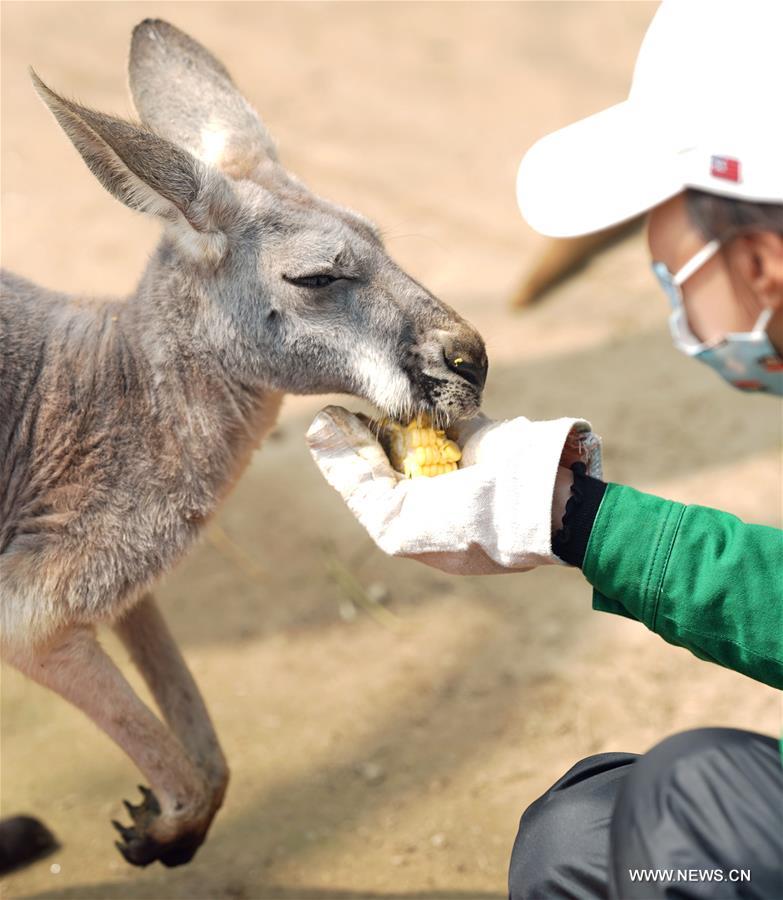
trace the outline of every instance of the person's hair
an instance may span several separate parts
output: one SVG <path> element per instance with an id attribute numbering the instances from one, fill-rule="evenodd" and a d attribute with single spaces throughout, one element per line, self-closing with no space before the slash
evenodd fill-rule
<path id="1" fill-rule="evenodd" d="M 686 208 L 692 221 L 700 230 L 707 240 L 726 240 L 741 232 L 758 231 L 768 231 L 783 235 L 783 204 L 741 200 L 688 188 L 685 196 Z"/>

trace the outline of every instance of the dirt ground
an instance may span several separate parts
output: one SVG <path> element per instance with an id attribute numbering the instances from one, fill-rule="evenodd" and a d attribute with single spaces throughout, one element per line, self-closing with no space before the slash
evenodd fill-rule
<path id="1" fill-rule="evenodd" d="M 8 898 L 225 898 L 255 900 L 503 898 L 510 847 L 521 810 L 581 756 L 607 750 L 642 751 L 674 731 L 712 723 L 776 732 L 780 725 L 776 692 L 672 648 L 637 624 L 591 611 L 589 589 L 579 573 L 556 567 L 508 578 L 453 578 L 379 553 L 313 467 L 302 434 L 324 398 L 289 398 L 275 434 L 257 456 L 204 542 L 160 585 L 160 601 L 209 703 L 233 771 L 232 786 L 207 843 L 189 867 L 132 869 L 114 852 L 109 818 L 122 816 L 121 797 L 133 798 L 139 777 L 122 753 L 75 710 L 7 669 L 2 672 L 2 810 L 38 814 L 63 841 L 59 853 L 3 881 Z M 147 15 L 168 18 L 208 44 L 227 64 L 276 135 L 284 162 L 319 193 L 359 209 L 381 225 L 392 254 L 420 280 L 466 315 L 486 337 L 491 363 L 485 409 L 496 416 L 586 416 L 604 436 L 607 477 L 684 501 L 722 507 L 753 521 L 779 524 L 780 425 L 772 402 L 731 392 L 710 372 L 679 357 L 667 337 L 665 302 L 648 273 L 641 235 L 599 257 L 539 307 L 512 317 L 505 306 L 516 280 L 542 243 L 520 220 L 513 195 L 517 160 L 538 135 L 623 98 L 639 41 L 655 7 L 645 3 L 428 4 L 14 3 L 2 6 L 3 264 L 48 286 L 98 293 L 131 291 L 158 234 L 156 224 L 126 210 L 104 193 L 35 95 L 25 71 L 30 63 L 57 89 L 108 112 L 130 113 L 124 71 L 130 28 Z M 351 577 L 384 605 L 386 615 L 352 601 Z"/>

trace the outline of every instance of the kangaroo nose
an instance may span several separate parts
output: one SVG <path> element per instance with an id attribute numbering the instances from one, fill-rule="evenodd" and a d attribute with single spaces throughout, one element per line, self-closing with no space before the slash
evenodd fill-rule
<path id="1" fill-rule="evenodd" d="M 461 377 L 480 391 L 483 390 L 487 375 L 488 367 L 488 359 L 482 343 L 472 343 L 468 345 L 460 342 L 456 342 L 450 346 L 444 347 L 444 361 L 448 369 Z"/>

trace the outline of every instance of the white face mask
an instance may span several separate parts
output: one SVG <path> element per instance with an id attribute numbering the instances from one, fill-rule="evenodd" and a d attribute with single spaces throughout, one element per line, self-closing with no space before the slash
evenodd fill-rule
<path id="1" fill-rule="evenodd" d="M 673 341 L 678 350 L 707 364 L 734 387 L 742 390 L 783 395 L 783 359 L 771 344 L 766 330 L 773 313 L 769 308 L 763 312 L 750 332 L 730 333 L 718 342 L 701 342 L 693 333 L 688 322 L 681 286 L 719 251 L 722 242 L 714 239 L 692 257 L 676 274 L 672 274 L 663 262 L 652 262 L 652 269 L 669 299 L 672 310 L 669 321 Z"/>

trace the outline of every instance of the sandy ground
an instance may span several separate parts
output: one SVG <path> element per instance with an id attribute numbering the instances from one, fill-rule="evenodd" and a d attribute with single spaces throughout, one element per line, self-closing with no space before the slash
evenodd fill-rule
<path id="1" fill-rule="evenodd" d="M 140 779 L 124 755 L 75 710 L 6 669 L 2 681 L 2 811 L 40 814 L 64 843 L 57 855 L 4 880 L 3 895 L 16 898 L 228 898 L 326 900 L 330 898 L 503 898 L 509 852 L 521 810 L 579 757 L 610 749 L 643 751 L 668 733 L 705 724 L 751 727 L 774 734 L 780 726 L 775 692 L 674 649 L 635 623 L 591 612 L 589 588 L 577 572 L 552 568 L 517 577 L 456 579 L 380 554 L 316 472 L 301 437 L 322 398 L 290 398 L 275 435 L 257 456 L 205 542 L 160 586 L 160 600 L 212 710 L 234 773 L 227 801 L 196 861 L 181 870 L 131 869 L 114 852 L 109 821 Z M 730 392 L 710 372 L 677 356 L 665 332 L 665 303 L 651 280 L 639 235 L 610 250 L 533 311 L 511 317 L 504 306 L 515 281 L 541 244 L 517 216 L 513 188 L 517 159 L 537 135 L 623 98 L 639 40 L 654 8 L 647 4 L 459 4 L 5 3 L 2 10 L 3 264 L 48 286 L 99 293 L 130 291 L 156 239 L 158 226 L 116 204 L 93 179 L 30 88 L 25 68 L 31 62 L 53 86 L 105 111 L 128 113 L 124 66 L 131 26 L 147 15 L 167 17 L 204 41 L 226 61 L 277 137 L 284 161 L 316 190 L 366 213 L 383 227 L 391 251 L 409 271 L 471 319 L 486 338 L 492 363 L 485 407 L 491 415 L 588 416 L 605 437 L 607 477 L 682 500 L 723 507 L 756 522 L 778 523 L 780 428 L 771 402 Z M 349 573 L 387 605 L 391 625 L 354 606 L 336 572 Z"/>

